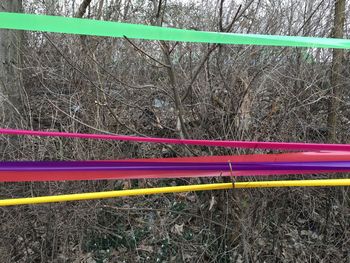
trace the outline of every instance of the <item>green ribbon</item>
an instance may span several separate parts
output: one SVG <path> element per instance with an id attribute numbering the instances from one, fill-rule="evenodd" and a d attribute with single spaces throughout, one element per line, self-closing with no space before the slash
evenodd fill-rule
<path id="1" fill-rule="evenodd" d="M 350 40 L 345 39 L 325 38 L 290 36 L 248 34 L 238 34 L 188 30 L 144 25 L 94 20 L 89 19 L 69 18 L 57 16 L 52 16 L 14 13 L 0 12 L 0 28 L 6 29 L 25 30 L 50 32 L 111 37 L 125 37 L 137 39 L 173 41 L 226 44 L 245 45 L 258 45 L 271 46 L 294 47 L 321 48 L 333 48 L 350 49 Z"/>

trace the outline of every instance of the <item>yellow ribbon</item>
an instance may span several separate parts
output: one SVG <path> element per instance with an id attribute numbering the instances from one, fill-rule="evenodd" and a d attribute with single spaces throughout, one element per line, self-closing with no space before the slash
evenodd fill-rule
<path id="1" fill-rule="evenodd" d="M 73 194 L 49 196 L 22 198 L 17 198 L 0 200 L 0 206 L 7 206 L 31 204 L 37 204 L 59 202 L 74 201 L 83 200 L 102 199 L 120 197 L 157 194 L 197 191 L 219 190 L 236 188 L 234 189 L 243 188 L 262 188 L 285 187 L 320 187 L 343 186 L 350 186 L 350 179 L 322 179 L 318 180 L 293 180 L 271 181 L 242 182 L 228 183 L 205 184 L 167 187 L 149 188 L 125 190 L 98 192 Z"/>

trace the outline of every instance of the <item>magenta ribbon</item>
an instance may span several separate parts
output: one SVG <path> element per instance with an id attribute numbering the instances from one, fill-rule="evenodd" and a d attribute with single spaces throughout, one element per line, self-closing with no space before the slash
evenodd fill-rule
<path id="1" fill-rule="evenodd" d="M 58 137 L 73 138 L 92 139 L 111 140 L 140 142 L 157 143 L 190 145 L 213 146 L 228 147 L 252 149 L 261 149 L 282 150 L 303 151 L 307 150 L 318 151 L 350 151 L 350 144 L 327 144 L 305 143 L 274 142 L 239 141 L 204 140 L 180 139 L 162 138 L 116 135 L 94 134 L 59 132 L 39 131 L 8 129 L 0 129 L 0 134 L 15 135 L 45 136 L 48 137 Z"/>

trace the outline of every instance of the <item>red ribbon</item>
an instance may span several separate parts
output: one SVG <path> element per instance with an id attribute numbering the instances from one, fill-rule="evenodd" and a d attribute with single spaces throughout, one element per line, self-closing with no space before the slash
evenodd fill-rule
<path id="1" fill-rule="evenodd" d="M 217 172 L 189 171 L 84 171 L 34 172 L 27 171 L 15 172 L 0 172 L 0 181 L 5 182 L 40 181 L 54 181 L 77 180 L 90 180 L 113 179 L 128 179 L 169 178 L 213 177 L 216 176 L 235 176 L 272 175 L 295 174 L 327 173 L 336 171 L 277 171 L 273 170 L 267 171 L 235 171 L 234 162 L 290 162 L 335 161 L 350 161 L 350 152 L 303 152 L 301 153 L 268 154 L 221 156 L 191 157 L 177 158 L 145 159 L 121 160 L 118 161 L 141 162 L 199 162 L 230 162 L 232 166 L 232 172 L 226 172 L 219 175 Z"/>

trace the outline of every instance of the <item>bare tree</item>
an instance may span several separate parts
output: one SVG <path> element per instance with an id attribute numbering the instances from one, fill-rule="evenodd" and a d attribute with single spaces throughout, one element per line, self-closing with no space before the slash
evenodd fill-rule
<path id="1" fill-rule="evenodd" d="M 337 126 L 337 117 L 339 105 L 339 98 L 341 91 L 340 82 L 341 82 L 340 78 L 342 69 L 342 61 L 344 53 L 342 49 L 334 49 L 333 52 L 332 68 L 331 73 L 331 82 L 330 80 L 331 88 L 331 96 L 329 104 L 328 122 L 328 126 L 329 132 L 328 137 L 329 141 L 336 142 L 337 140 L 337 132 L 336 134 Z M 344 33 L 345 15 L 345 0 L 336 0 L 335 3 L 334 21 L 333 36 L 335 38 L 343 38 Z"/>
<path id="2" fill-rule="evenodd" d="M 18 70 L 21 64 L 21 52 L 20 52 L 22 41 L 22 31 L 6 30 L 0 30 L 0 99 L 1 109 L 3 112 L 4 119 L 9 120 L 13 117 L 15 112 L 19 113 L 21 88 L 21 79 L 19 70 Z M 21 12 L 22 8 L 22 0 L 15 0 L 13 1 L 4 1 L 0 3 L 0 11 L 9 12 Z"/>

